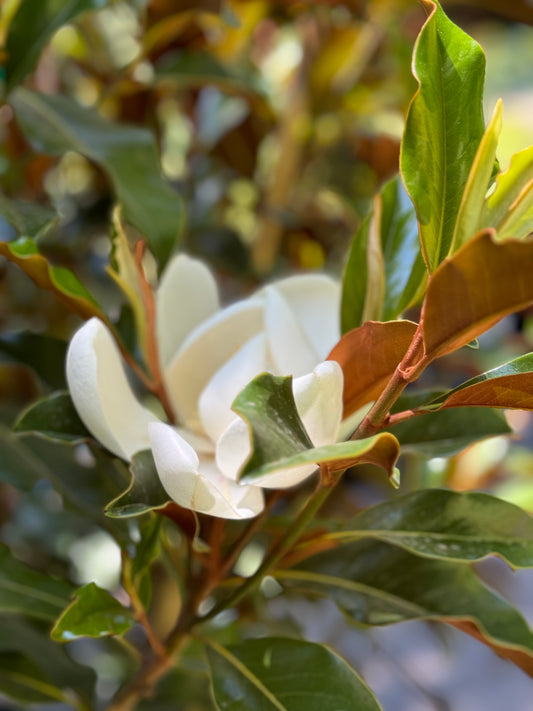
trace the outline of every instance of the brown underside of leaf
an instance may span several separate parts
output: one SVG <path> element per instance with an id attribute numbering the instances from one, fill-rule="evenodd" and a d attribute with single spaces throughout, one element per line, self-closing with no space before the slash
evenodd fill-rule
<path id="1" fill-rule="evenodd" d="M 494 230 L 483 230 L 451 257 L 442 262 L 429 281 L 423 312 L 423 330 L 426 355 L 431 359 L 445 355 L 469 343 L 505 316 L 528 306 L 533 300 L 533 241 L 520 241 L 512 239 L 497 243 L 493 240 Z"/>
<path id="2" fill-rule="evenodd" d="M 533 373 L 520 373 L 487 380 L 480 382 L 453 393 L 443 404 L 443 408 L 467 406 L 496 407 L 527 410 L 533 410 Z"/>
<path id="3" fill-rule="evenodd" d="M 335 360 L 341 365 L 344 375 L 344 417 L 348 416 L 378 396 L 409 348 L 417 327 L 415 323 L 408 321 L 379 322 L 369 321 L 361 326 L 345 334 L 329 354 L 328 359 Z"/>
<path id="4" fill-rule="evenodd" d="M 468 634 L 492 649 L 497 655 L 513 663 L 525 672 L 528 676 L 533 677 L 533 657 L 525 651 L 518 649 L 505 647 L 487 639 L 479 629 L 472 621 L 462 620 L 457 620 L 452 622 L 444 620 L 449 624 L 462 631 Z"/>

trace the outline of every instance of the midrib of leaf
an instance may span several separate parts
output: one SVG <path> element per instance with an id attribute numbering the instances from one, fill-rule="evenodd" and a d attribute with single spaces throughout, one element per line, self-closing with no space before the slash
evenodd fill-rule
<path id="1" fill-rule="evenodd" d="M 0 578 L 0 588 L 12 592 L 17 592 L 53 605 L 58 607 L 61 611 L 63 609 L 66 603 L 65 599 L 59 597 L 50 593 L 47 593 L 30 586 L 14 582 L 5 578 Z"/>
<path id="2" fill-rule="evenodd" d="M 298 570 L 277 570 L 270 573 L 273 577 L 281 579 L 289 579 L 320 583 L 320 584 L 339 587 L 353 592 L 367 594 L 382 600 L 388 603 L 393 603 L 398 606 L 401 602 L 401 607 L 411 611 L 419 616 L 433 617 L 435 615 L 425 608 L 421 607 L 393 594 L 365 584 L 348 580 L 325 574 Z"/>
<path id="3" fill-rule="evenodd" d="M 441 113 L 442 133 L 444 138 L 442 150 L 443 166 L 444 164 L 443 176 L 444 194 L 441 203 L 439 230 L 437 245 L 436 263 L 435 268 L 441 260 L 442 237 L 444 220 L 445 208 L 447 193 L 447 178 L 448 174 L 447 157 L 446 106 L 443 73 L 439 71 L 442 109 Z M 439 56 L 439 66 L 442 66 L 442 48 L 439 40 L 437 27 L 435 27 L 435 32 Z"/>
<path id="4" fill-rule="evenodd" d="M 204 642 L 210 646 L 221 656 L 222 656 L 240 673 L 279 711 L 290 711 L 282 704 L 276 698 L 250 670 L 235 656 L 228 650 L 211 639 L 204 639 Z"/>

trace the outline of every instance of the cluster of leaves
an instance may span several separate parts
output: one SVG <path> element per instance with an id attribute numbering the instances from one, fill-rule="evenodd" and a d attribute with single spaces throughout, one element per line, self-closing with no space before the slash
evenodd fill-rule
<path id="1" fill-rule="evenodd" d="M 447 456 L 481 439 L 511 431 L 500 409 L 533 409 L 533 354 L 523 355 L 444 391 L 411 387 L 431 364 L 469 344 L 506 316 L 526 308 L 532 302 L 533 148 L 517 154 L 504 172 L 496 161 L 501 104 L 485 128 L 482 110 L 484 58 L 479 46 L 447 18 L 437 2 L 422 0 L 428 16 L 415 44 L 413 67 L 418 86 L 408 110 L 400 157 L 401 175 L 385 183 L 351 243 L 343 277 L 342 338 L 329 356 L 343 367 L 345 416 L 354 416 L 354 434 L 350 441 L 312 450 L 296 411 L 289 380 L 264 375 L 249 384 L 233 404 L 253 432 L 254 452 L 243 474 L 249 481 L 273 469 L 319 461 L 322 483 L 315 492 L 292 493 L 281 502 L 281 520 L 264 518 L 243 528 L 197 517 L 169 502 L 147 453 L 136 456 L 130 468 L 99 449 L 81 423 L 64 388 L 64 340 L 26 332 L 5 334 L 0 341 L 2 354 L 35 370 L 47 394 L 16 419 L 17 437 L 2 431 L 1 480 L 28 498 L 44 486 L 61 494 L 64 519 L 80 537 L 99 527 L 108 531 L 122 547 L 121 594 L 91 582 L 76 590 L 55 550 L 39 571 L 28 549 L 8 539 L 0 550 L 1 692 L 23 703 L 61 702 L 81 710 L 94 704 L 94 672 L 72 660 L 64 643 L 96 637 L 118 665 L 117 679 L 126 683 L 109 708 L 132 708 L 171 670 L 175 653 L 188 644 L 180 665 L 162 684 L 169 683 L 168 709 L 193 698 L 210 708 L 203 680 L 209 674 L 216 707 L 303 709 L 320 701 L 320 709 L 353 708 L 378 711 L 380 705 L 357 672 L 328 647 L 277 633 L 259 586 L 267 572 L 287 594 L 329 598 L 358 625 L 375 626 L 416 619 L 439 620 L 472 634 L 533 677 L 533 634 L 517 610 L 481 583 L 471 563 L 496 554 L 515 568 L 533 567 L 533 523 L 526 512 L 491 495 L 427 489 L 400 495 L 341 521 L 315 517 L 346 469 L 361 462 L 377 464 L 392 475 L 400 452 Z M 174 248 L 184 223 L 183 199 L 160 173 L 157 144 L 150 130 L 109 119 L 66 96 L 41 92 L 34 69 L 54 30 L 77 19 L 89 38 L 100 1 L 45 2 L 37 14 L 33 2 L 20 0 L 10 21 L 6 44 L 5 92 L 18 131 L 46 155 L 80 154 L 101 170 L 125 220 L 143 235 L 161 270 Z M 137 67 L 151 61 L 157 87 L 172 81 L 193 89 L 208 85 L 246 102 L 248 128 L 254 135 L 254 172 L 259 138 L 273 122 L 273 106 L 252 67 L 236 75 L 223 60 L 241 49 L 261 19 L 267 32 L 277 12 L 295 13 L 308 36 L 321 15 L 300 15 L 299 2 L 268 9 L 265 3 L 206 3 L 205 12 L 182 8 L 169 18 L 158 1 L 149 4 L 141 54 L 107 90 L 117 99 L 146 90 Z M 268 215 L 285 209 L 286 180 L 294 180 L 303 161 L 287 122 L 314 112 L 313 101 L 334 77 L 328 113 L 342 116 L 360 77 L 361 52 L 345 53 L 358 37 L 350 24 L 330 28 L 320 43 L 304 45 L 307 57 L 287 109 L 278 122 L 281 160 L 273 183 L 265 188 L 265 211 L 252 261 L 260 271 L 272 265 L 281 233 Z M 69 268 L 54 265 L 40 250 L 57 219 L 55 211 L 34 202 L 0 197 L 0 212 L 18 236 L 0 243 L 0 253 L 82 319 L 97 315 L 112 328 L 129 361 L 142 373 L 125 319 L 115 322 Z M 116 218 L 111 273 L 130 298 L 131 317 L 142 342 L 142 318 L 128 289 L 129 253 L 121 222 Z M 250 540 L 259 540 L 264 550 L 257 571 L 245 579 L 231 573 Z M 157 626 L 154 601 L 174 577 L 173 595 L 181 597 L 180 610 Z M 202 54 L 206 27 L 227 29 L 226 41 L 211 55 Z M 254 595 L 256 618 L 269 622 L 273 636 L 256 639 L 249 609 L 240 604 Z M 230 150 L 239 136 L 228 129 L 215 140 L 218 151 Z M 230 608 L 244 611 L 238 622 L 221 630 L 223 613 Z M 314 52 L 322 56 L 322 64 L 308 61 Z M 173 43 L 187 50 L 170 55 Z M 34 88 L 20 86 L 29 74 Z M 316 93 L 301 92 L 302 82 Z"/>

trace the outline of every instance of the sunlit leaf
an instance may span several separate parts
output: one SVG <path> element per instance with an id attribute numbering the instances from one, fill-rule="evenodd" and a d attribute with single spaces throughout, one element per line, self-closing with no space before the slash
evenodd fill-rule
<path id="1" fill-rule="evenodd" d="M 436 1 L 422 0 L 429 16 L 417 39 L 413 61 L 413 71 L 419 83 L 419 88 L 410 105 L 401 149 L 401 170 L 404 181 L 415 206 L 420 224 L 422 246 L 429 270 L 433 272 L 450 251 L 456 220 L 471 167 L 484 131 L 482 100 L 485 64 L 483 52 L 477 43 L 448 19 Z"/>
<path id="2" fill-rule="evenodd" d="M 293 639 L 275 637 L 249 640 L 241 644 L 225 648 L 208 639 L 206 649 L 210 666 L 214 693 L 218 708 L 224 711 L 247 711 L 253 709 L 265 711 L 338 711 L 342 709 L 356 709 L 360 711 L 379 711 L 380 707 L 371 691 L 353 669 L 335 653 L 324 645 Z"/>
<path id="3" fill-rule="evenodd" d="M 391 321 L 386 323 L 376 322 L 368 322 L 344 335 L 327 357 L 340 363 L 344 374 L 344 417 L 348 416 L 378 396 L 409 348 L 417 327 L 412 321 Z"/>
<path id="4" fill-rule="evenodd" d="M 528 306 L 533 300 L 533 283 L 530 267 L 533 262 L 533 242 L 521 242 L 514 239 L 496 243 L 492 238 L 492 231 L 485 231 L 476 236 L 439 267 L 429 282 L 423 312 L 423 331 L 426 354 L 431 358 L 442 356 L 470 342 L 505 316 Z"/>
<path id="5" fill-rule="evenodd" d="M 474 561 L 496 553 L 515 568 L 533 567 L 533 518 L 517 506 L 483 493 L 461 493 L 436 489 L 415 492 L 395 498 L 367 509 L 342 525 L 341 529 L 325 534 L 317 540 L 336 545 L 369 537 L 404 548 L 416 554 L 434 558 Z"/>
<path id="6" fill-rule="evenodd" d="M 430 408 L 438 407 L 447 408 L 469 406 L 494 407 L 529 410 L 533 409 L 533 354 L 529 353 L 515 359 L 466 381 L 454 389 L 444 393 L 429 403 Z"/>
<path id="7" fill-rule="evenodd" d="M 498 100 L 491 120 L 487 126 L 475 156 L 465 188 L 457 218 L 452 241 L 452 251 L 456 251 L 483 227 L 490 226 L 482 221 L 482 214 L 485 204 L 486 195 L 493 171 L 499 135 L 501 131 L 503 106 L 502 101 Z"/>
<path id="8" fill-rule="evenodd" d="M 6 87 L 8 91 L 12 89 L 26 77 L 34 68 L 42 51 L 55 31 L 85 11 L 101 7 L 106 4 L 108 0 L 40 0 L 37 12 L 34 0 L 21 0 L 19 7 L 10 25 L 6 43 L 7 61 L 5 66 L 6 78 Z"/>
<path id="9" fill-rule="evenodd" d="M 68 392 L 57 392 L 40 400 L 29 407 L 16 422 L 13 429 L 17 432 L 34 432 L 59 440 L 70 442 L 77 442 L 92 438 L 79 416 Z"/>
<path id="10" fill-rule="evenodd" d="M 76 591 L 74 599 L 61 615 L 51 631 L 51 635 L 54 640 L 62 642 L 67 642 L 80 637 L 98 637 L 113 635 L 120 635 L 129 629 L 135 622 L 134 615 L 109 593 L 99 587 L 94 583 L 89 583 Z"/>
<path id="11" fill-rule="evenodd" d="M 65 361 L 68 342 L 48 335 L 28 332 L 14 332 L 0 335 L 0 354 L 5 355 L 17 362 L 31 367 L 43 381 L 54 388 L 62 388 L 66 387 L 65 368 Z"/>
<path id="12" fill-rule="evenodd" d="M 233 408 L 248 424 L 252 435 L 253 451 L 241 474 L 241 480 L 251 484 L 256 478 L 278 470 L 296 467 L 306 464 L 328 464 L 333 471 L 342 471 L 359 463 L 373 463 L 383 468 L 391 477 L 399 452 L 398 442 L 391 436 L 382 434 L 367 439 L 330 444 L 315 448 L 309 438 L 299 417 L 292 390 L 292 379 L 265 374 L 257 377 L 238 395 L 233 404 Z"/>
<path id="13" fill-rule="evenodd" d="M 387 431 L 393 434 L 399 441 L 403 451 L 412 451 L 428 457 L 447 456 L 457 453 L 474 442 L 491 437 L 513 433 L 504 416 L 496 410 L 488 409 L 464 408 L 459 410 L 442 410 L 417 416 L 390 427 Z"/>
<path id="14" fill-rule="evenodd" d="M 415 619 L 432 619 L 444 622 L 471 621 L 481 632 L 484 639 L 496 644 L 503 650 L 518 650 L 533 657 L 533 635 L 523 618 L 512 605 L 483 586 L 468 563 L 446 561 L 417 556 L 402 549 L 385 543 L 373 541 L 360 541 L 349 543 L 333 550 L 328 550 L 306 560 L 292 569 L 275 571 L 273 575 L 286 588 L 305 595 L 329 597 L 360 625 L 382 625 Z"/>
<path id="15" fill-rule="evenodd" d="M 164 507 L 169 501 L 169 497 L 162 485 L 150 450 L 145 450 L 134 455 L 130 468 L 131 474 L 131 483 L 127 490 L 108 504 L 106 508 L 106 514 L 111 517 L 118 518 L 137 516 L 152 510 Z"/>
<path id="16" fill-rule="evenodd" d="M 39 287 L 49 290 L 63 303 L 70 309 L 86 320 L 95 315 L 102 319 L 105 319 L 99 306 L 92 296 L 71 271 L 63 267 L 57 267 L 50 264 L 44 256 L 40 254 L 35 244 L 31 239 L 22 237 L 13 242 L 0 242 L 0 254 L 19 266 Z"/>
<path id="17" fill-rule="evenodd" d="M 68 150 L 77 151 L 100 165 L 109 175 L 119 201 L 122 205 L 125 217 L 145 235 L 152 250 L 162 267 L 170 255 L 182 228 L 183 216 L 183 206 L 181 200 L 162 175 L 154 137 L 147 129 L 114 123 L 104 118 L 94 110 L 83 107 L 65 96 L 40 94 L 19 88 L 10 98 L 18 121 L 30 140 L 42 151 L 59 156 Z"/>
<path id="18" fill-rule="evenodd" d="M 0 612 L 16 613 L 43 619 L 54 620 L 68 602 L 72 591 L 72 586 L 65 581 L 55 579 L 43 573 L 36 571 L 13 557 L 7 547 L 0 545 Z"/>
<path id="19" fill-rule="evenodd" d="M 359 326 L 364 322 L 365 306 L 368 302 L 368 282 L 371 277 L 368 272 L 369 268 L 367 253 L 371 231 L 375 232 L 373 215 L 369 214 L 363 221 L 352 240 L 348 257 L 344 272 L 341 309 L 341 322 L 342 332 L 345 333 Z M 376 276 L 380 280 L 382 266 L 378 264 L 378 272 Z"/>

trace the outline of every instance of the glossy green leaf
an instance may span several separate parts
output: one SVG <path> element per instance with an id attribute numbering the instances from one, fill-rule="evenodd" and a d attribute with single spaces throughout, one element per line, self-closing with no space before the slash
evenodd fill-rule
<path id="1" fill-rule="evenodd" d="M 429 16 L 417 39 L 413 60 L 413 72 L 420 86 L 410 105 L 402 144 L 400 164 L 403 179 L 415 206 L 419 221 L 422 245 L 428 268 L 432 273 L 450 251 L 457 217 L 472 164 L 484 130 L 482 102 L 485 62 L 483 52 L 477 43 L 448 19 L 437 2 L 422 0 Z"/>
<path id="2" fill-rule="evenodd" d="M 77 151 L 100 165 L 109 175 L 118 199 L 123 208 L 124 216 L 144 234 L 153 252 L 163 267 L 177 241 L 183 222 L 183 206 L 181 200 L 162 175 L 154 136 L 144 128 L 113 123 L 93 110 L 81 106 L 71 99 L 63 96 L 37 94 L 24 89 L 19 89 L 12 95 L 12 103 L 17 119 L 24 131 L 40 150 L 56 155 L 69 150 Z"/>
<path id="3" fill-rule="evenodd" d="M 293 396 L 291 377 L 279 377 L 268 374 L 262 374 L 249 383 L 234 400 L 233 408 L 248 424 L 252 435 L 253 451 L 241 474 L 241 479 L 251 484 L 256 478 L 280 469 L 290 468 L 312 463 L 328 463 L 333 470 L 341 471 L 358 463 L 369 462 L 382 466 L 391 476 L 399 453 L 399 447 L 394 437 L 381 434 L 364 440 L 342 442 L 315 448 L 308 436 L 300 419 Z"/>
<path id="4" fill-rule="evenodd" d="M 0 426 L 0 446 L 2 454 L 0 458 L 0 482 L 9 484 L 17 489 L 29 492 L 39 478 L 46 478 L 47 467 L 39 458 L 34 455 L 24 441 L 12 434 L 11 430 Z"/>
<path id="5" fill-rule="evenodd" d="M 75 708 L 81 708 L 81 696 L 87 705 L 91 705 L 94 686 L 96 681 L 94 672 L 88 667 L 77 664 L 67 655 L 64 648 L 50 639 L 48 627 L 41 628 L 16 615 L 0 615 L 0 691 L 14 699 L 25 703 L 61 701 Z"/>
<path id="6" fill-rule="evenodd" d="M 498 238 L 514 237 L 519 238 L 524 236 L 533 230 L 533 147 L 529 147 L 515 154 L 511 159 L 508 169 L 498 175 L 494 192 L 487 199 L 482 219 L 482 227 L 494 227 Z"/>
<path id="7" fill-rule="evenodd" d="M 423 309 L 423 334 L 426 355 L 431 359 L 442 356 L 467 344 L 507 315 L 527 307 L 533 300 L 533 284 L 530 267 L 533 262 L 533 241 L 506 240 L 495 243 L 492 230 L 488 230 L 479 234 L 468 242 L 457 252 L 441 264 L 429 282 Z"/>
<path id="8" fill-rule="evenodd" d="M 428 457 L 449 456 L 462 450 L 474 442 L 490 437 L 513 433 L 502 414 L 492 409 L 463 408 L 458 410 L 442 410 L 417 416 L 386 429 L 397 438 L 401 445 L 402 451 L 411 451 Z"/>
<path id="9" fill-rule="evenodd" d="M 341 322 L 343 334 L 369 320 L 389 321 L 401 314 L 414 299 L 426 275 L 426 271 L 420 248 L 416 215 L 412 204 L 398 176 L 387 183 L 374 201 L 373 211 L 363 222 L 353 240 L 344 273 L 341 309 Z"/>
<path id="10" fill-rule="evenodd" d="M 7 62 L 5 66 L 6 78 L 6 87 L 9 92 L 19 83 L 35 68 L 41 52 L 49 41 L 55 31 L 72 20 L 78 15 L 85 11 L 101 7 L 106 4 L 106 0 L 40 0 L 37 12 L 34 0 L 21 0 L 20 5 L 10 25 L 6 43 Z"/>
<path id="11" fill-rule="evenodd" d="M 359 711 L 379 711 L 380 707 L 372 693 L 363 681 L 347 663 L 330 649 L 324 645 L 288 638 L 267 638 L 248 640 L 241 644 L 225 648 L 212 641 L 207 641 L 206 649 L 210 667 L 214 693 L 218 708 L 222 711 L 333 711 L 353 709 Z"/>
<path id="12" fill-rule="evenodd" d="M 497 103 L 491 120 L 487 126 L 476 153 L 465 188 L 458 214 L 452 241 L 452 253 L 458 249 L 481 229 L 489 225 L 483 222 L 482 215 L 485 205 L 487 192 L 493 171 L 496 158 L 496 151 L 499 137 L 501 130 L 503 105 L 500 98 Z"/>
<path id="13" fill-rule="evenodd" d="M 304 561 L 293 569 L 276 571 L 272 574 L 285 588 L 307 595 L 329 597 L 360 625 L 382 625 L 415 619 L 430 619 L 453 622 L 457 620 L 473 622 L 487 641 L 506 649 L 519 649 L 533 656 L 533 634 L 522 617 L 512 605 L 483 586 L 468 563 L 451 562 L 418 556 L 386 543 L 371 541 L 350 542 L 334 550 L 328 550 Z"/>
<path id="14" fill-rule="evenodd" d="M 160 531 L 163 518 L 160 516 L 153 516 L 152 519 L 145 524 L 140 526 L 141 539 L 136 547 L 135 554 L 133 559 L 131 572 L 133 578 L 143 573 L 158 556 L 160 548 Z"/>
<path id="15" fill-rule="evenodd" d="M 5 355 L 17 362 L 31 367 L 43 381 L 54 388 L 62 388 L 66 387 L 65 368 L 65 361 L 68 342 L 48 335 L 28 332 L 12 332 L 0 336 L 0 354 Z"/>
<path id="16" fill-rule="evenodd" d="M 29 407 L 20 417 L 15 424 L 13 429 L 17 432 L 35 432 L 53 439 L 70 442 L 79 442 L 92 437 L 79 417 L 68 392 L 56 392 L 51 395 L 40 400 Z"/>
<path id="17" fill-rule="evenodd" d="M 22 237 L 12 242 L 0 242 L 0 254 L 19 266 L 39 287 L 49 290 L 63 303 L 82 318 L 86 319 L 95 315 L 102 319 L 106 320 L 97 302 L 71 271 L 63 267 L 57 267 L 50 264 L 44 256 L 40 254 L 34 242 L 28 238 Z"/>
<path id="18" fill-rule="evenodd" d="M 369 508 L 342 525 L 341 529 L 326 534 L 318 540 L 338 544 L 369 537 L 404 548 L 416 554 L 434 558 L 474 561 L 496 553 L 515 568 L 533 567 L 533 518 L 517 506 L 483 493 L 459 493 L 447 490 L 434 489 L 410 493 Z"/>
<path id="19" fill-rule="evenodd" d="M 51 208 L 32 202 L 20 200 L 12 200 L 8 198 L 0 192 L 0 215 L 11 225 L 15 228 L 19 235 L 32 238 L 36 238 L 45 233 L 58 218 L 57 213 Z"/>
<path id="20" fill-rule="evenodd" d="M 54 620 L 68 602 L 72 589 L 71 585 L 65 581 L 55 579 L 33 569 L 14 558 L 7 547 L 0 545 L 0 612 L 17 613 L 43 619 Z"/>
<path id="21" fill-rule="evenodd" d="M 100 588 L 94 583 L 90 583 L 76 590 L 74 599 L 58 619 L 51 633 L 52 638 L 57 641 L 66 642 L 81 637 L 99 637 L 124 634 L 135 623 L 135 619 L 131 611 L 126 608 L 108 592 Z"/>
<path id="22" fill-rule="evenodd" d="M 152 510 L 164 507 L 169 501 L 169 497 L 162 485 L 150 450 L 145 450 L 134 455 L 130 468 L 131 476 L 131 482 L 127 490 L 108 504 L 105 511 L 107 516 L 118 518 L 137 516 Z"/>
<path id="23" fill-rule="evenodd" d="M 444 393 L 429 403 L 430 408 L 439 407 L 446 408 L 470 406 L 494 407 L 529 410 L 533 409 L 533 353 L 528 353 L 466 381 L 454 389 Z"/>

